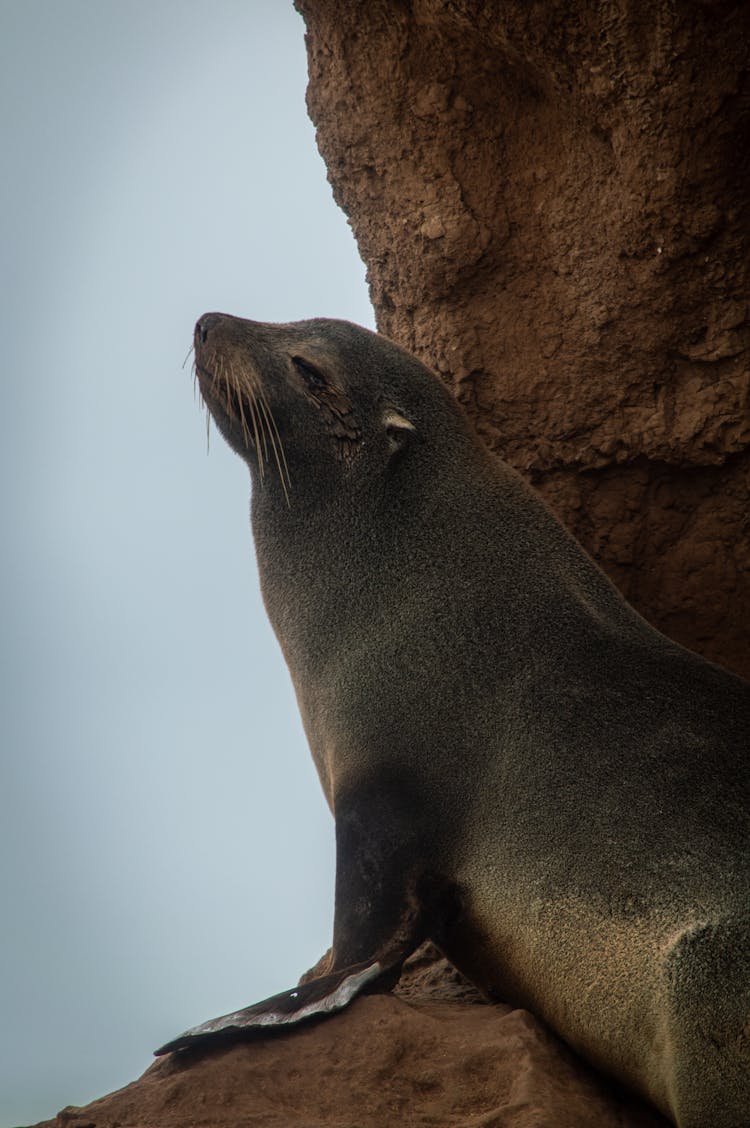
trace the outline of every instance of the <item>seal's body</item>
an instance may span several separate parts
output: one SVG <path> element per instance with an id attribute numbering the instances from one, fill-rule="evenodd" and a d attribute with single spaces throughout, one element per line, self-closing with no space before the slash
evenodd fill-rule
<path id="1" fill-rule="evenodd" d="M 750 1123 L 750 686 L 664 638 L 637 614 L 518 476 L 480 444 L 448 392 L 418 360 L 383 338 L 348 323 L 320 320 L 272 326 L 211 313 L 196 325 L 196 362 L 202 393 L 222 433 L 249 465 L 253 478 L 253 526 L 264 599 L 291 672 L 311 750 L 336 823 L 337 861 L 334 937 L 330 973 L 266 1002 L 198 1027 L 164 1048 L 173 1049 L 334 1010 L 378 980 L 394 979 L 404 958 L 427 936 L 486 994 L 531 1008 L 589 1060 L 643 1094 L 682 1128 L 739 1128 Z"/>

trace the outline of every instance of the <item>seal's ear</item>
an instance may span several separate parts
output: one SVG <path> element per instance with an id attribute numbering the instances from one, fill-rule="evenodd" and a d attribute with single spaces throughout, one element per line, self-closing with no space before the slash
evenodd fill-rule
<path id="1" fill-rule="evenodd" d="M 382 422 L 392 453 L 396 453 L 404 449 L 417 434 L 415 426 L 404 416 L 392 408 L 386 408 L 382 417 Z"/>

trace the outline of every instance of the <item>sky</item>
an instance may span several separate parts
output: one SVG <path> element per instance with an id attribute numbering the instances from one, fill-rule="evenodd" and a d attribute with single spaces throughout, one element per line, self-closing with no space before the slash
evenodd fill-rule
<path id="1" fill-rule="evenodd" d="M 28 1125 L 130 1082 L 150 1064 L 152 1050 L 185 1028 L 289 987 L 330 945 L 334 867 L 333 826 L 304 740 L 288 675 L 261 604 L 249 525 L 249 474 L 213 429 L 207 453 L 206 428 L 185 360 L 197 316 L 214 309 L 265 321 L 334 316 L 374 325 L 361 262 L 345 218 L 333 201 L 305 108 L 306 64 L 302 20 L 286 0 L 0 0 L 0 91 L 3 168 L 0 195 L 4 424 L 0 455 L 2 478 L 0 780 L 0 1128 Z"/>

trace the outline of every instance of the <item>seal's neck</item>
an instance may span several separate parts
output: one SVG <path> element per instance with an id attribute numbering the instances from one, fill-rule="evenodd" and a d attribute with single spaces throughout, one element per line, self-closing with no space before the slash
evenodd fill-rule
<path id="1" fill-rule="evenodd" d="M 288 506 L 256 489 L 253 499 L 253 525 L 261 584 L 267 611 L 296 683 L 314 677 L 325 666 L 331 651 L 353 645 L 369 632 L 373 623 L 397 619 L 430 641 L 431 654 L 441 650 L 438 636 L 463 636 L 469 624 L 485 638 L 485 656 L 497 647 L 498 674 L 502 665 L 503 639 L 513 637 L 516 662 L 524 646 L 543 649 L 556 661 L 563 661 L 568 650 L 568 628 L 574 617 L 580 629 L 640 631 L 646 626 L 514 470 L 487 454 L 487 465 L 462 474 L 452 467 L 422 476 L 421 483 L 399 492 L 374 479 L 346 493 L 315 494 L 314 484 Z"/>

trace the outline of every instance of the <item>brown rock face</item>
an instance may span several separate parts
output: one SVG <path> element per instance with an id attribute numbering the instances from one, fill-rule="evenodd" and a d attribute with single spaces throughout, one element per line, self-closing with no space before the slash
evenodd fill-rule
<path id="1" fill-rule="evenodd" d="M 667 634 L 750 677 L 750 320 L 748 306 L 750 259 L 750 6 L 742 2 L 529 2 L 525 0 L 376 0 L 296 0 L 308 26 L 309 106 L 335 195 L 350 218 L 367 269 L 380 329 L 418 354 L 448 381 L 489 444 L 527 475 L 635 605 Z"/>
<path id="2" fill-rule="evenodd" d="M 393 994 L 362 997 L 340 1015 L 281 1034 L 266 1035 L 222 1051 L 173 1055 L 157 1060 L 139 1080 L 86 1106 L 70 1106 L 36 1128 L 257 1128 L 474 1128 L 668 1128 L 667 1121 L 633 1097 L 601 1078 L 530 1013 L 501 1004 L 487 1004 L 474 987 L 427 943 L 407 961 Z"/>
<path id="3" fill-rule="evenodd" d="M 413 1004 L 393 996 L 372 996 L 358 999 L 349 1010 L 318 1025 L 199 1057 L 170 1057 L 157 1061 L 138 1081 L 83 1108 L 68 1108 L 40 1128 L 261 1128 L 454 1128 L 508 1126 L 516 1128 L 666 1128 L 666 1122 L 624 1095 L 610 1095 L 600 1080 L 527 1012 L 506 1007 L 430 1001 Z"/>

